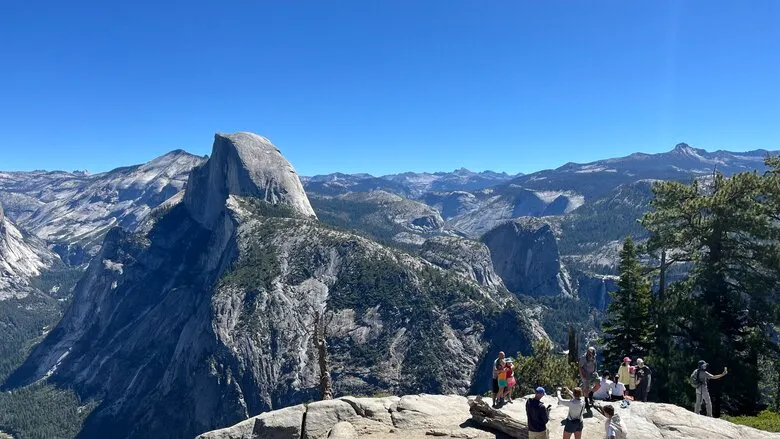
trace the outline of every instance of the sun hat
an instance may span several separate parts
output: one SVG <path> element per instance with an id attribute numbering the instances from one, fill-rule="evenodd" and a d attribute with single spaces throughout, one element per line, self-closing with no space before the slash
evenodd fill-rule
<path id="1" fill-rule="evenodd" d="M 546 394 L 546 393 L 544 388 L 540 386 L 535 389 L 535 393 L 540 394 Z"/>

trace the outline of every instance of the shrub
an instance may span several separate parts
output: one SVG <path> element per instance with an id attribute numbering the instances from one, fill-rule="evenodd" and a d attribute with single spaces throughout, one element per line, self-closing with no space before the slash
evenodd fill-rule
<path id="1" fill-rule="evenodd" d="M 574 388 L 576 383 L 573 377 L 577 376 L 577 365 L 569 363 L 567 355 L 554 352 L 552 343 L 548 340 L 540 340 L 533 343 L 533 354 L 529 356 L 518 355 L 514 363 L 515 369 L 515 378 L 517 382 L 517 391 L 522 394 L 531 394 L 537 386 L 545 387 L 548 393 L 552 393 L 556 387 L 567 387 Z"/>
<path id="2" fill-rule="evenodd" d="M 761 412 L 756 416 L 740 416 L 736 417 L 724 416 L 723 418 L 733 423 L 743 425 L 770 432 L 780 432 L 780 414 L 767 410 Z"/>

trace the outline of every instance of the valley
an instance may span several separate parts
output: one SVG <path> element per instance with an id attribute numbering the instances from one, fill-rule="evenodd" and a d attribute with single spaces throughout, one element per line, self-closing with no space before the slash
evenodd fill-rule
<path id="1" fill-rule="evenodd" d="M 0 376 L 7 401 L 14 397 L 62 399 L 58 421 L 78 426 L 78 438 L 193 437 L 265 412 L 317 399 L 319 354 L 312 328 L 322 321 L 335 395 L 436 393 L 481 394 L 487 390 L 487 361 L 500 350 L 529 354 L 533 340 L 549 338 L 563 351 L 570 328 L 582 335 L 582 343 L 595 342 L 616 281 L 622 238 L 632 236 L 641 243 L 648 235 L 638 221 L 649 207 L 655 180 L 690 182 L 718 172 L 765 171 L 764 157 L 778 152 L 712 153 L 681 144 L 665 154 L 640 154 L 516 176 L 495 172 L 409 173 L 375 177 L 363 173 L 300 177 L 271 141 L 251 133 L 216 134 L 211 155 L 203 158 L 178 150 L 146 163 L 97 174 L 58 171 L 0 172 L 0 335 Z M 0 430 L 31 432 L 30 421 L 15 415 L 0 419 Z"/>

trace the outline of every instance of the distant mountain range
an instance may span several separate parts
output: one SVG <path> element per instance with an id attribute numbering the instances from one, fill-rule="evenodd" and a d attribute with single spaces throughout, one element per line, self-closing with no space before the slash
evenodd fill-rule
<path id="1" fill-rule="evenodd" d="M 336 393 L 482 393 L 497 350 L 528 352 L 531 342 L 542 337 L 564 342 L 569 325 L 576 325 L 586 341 L 598 336 L 595 316 L 608 304 L 620 243 L 625 236 L 645 237 L 637 221 L 647 209 L 654 180 L 690 181 L 716 172 L 763 171 L 767 151 L 710 153 L 681 143 L 667 153 L 633 155 L 516 176 L 493 172 L 407 173 L 385 176 L 335 174 L 302 178 L 269 140 L 251 133 L 217 135 L 209 160 L 177 150 L 149 162 L 93 175 L 82 172 L 0 172 L 0 275 L 0 328 L 0 358 L 0 374 L 6 390 L 45 380 L 71 389 L 95 405 L 79 436 L 83 438 L 187 437 L 238 422 L 260 412 L 310 400 L 317 394 L 317 352 L 311 328 L 319 314 L 328 318 L 327 340 Z"/>

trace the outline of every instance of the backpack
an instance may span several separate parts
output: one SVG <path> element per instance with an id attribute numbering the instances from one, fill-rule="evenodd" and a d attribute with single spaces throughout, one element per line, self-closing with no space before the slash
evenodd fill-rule
<path id="1" fill-rule="evenodd" d="M 699 371 L 701 370 L 697 369 L 691 375 L 689 379 L 689 381 L 692 387 L 697 388 L 698 388 L 703 384 L 700 378 Z"/>

